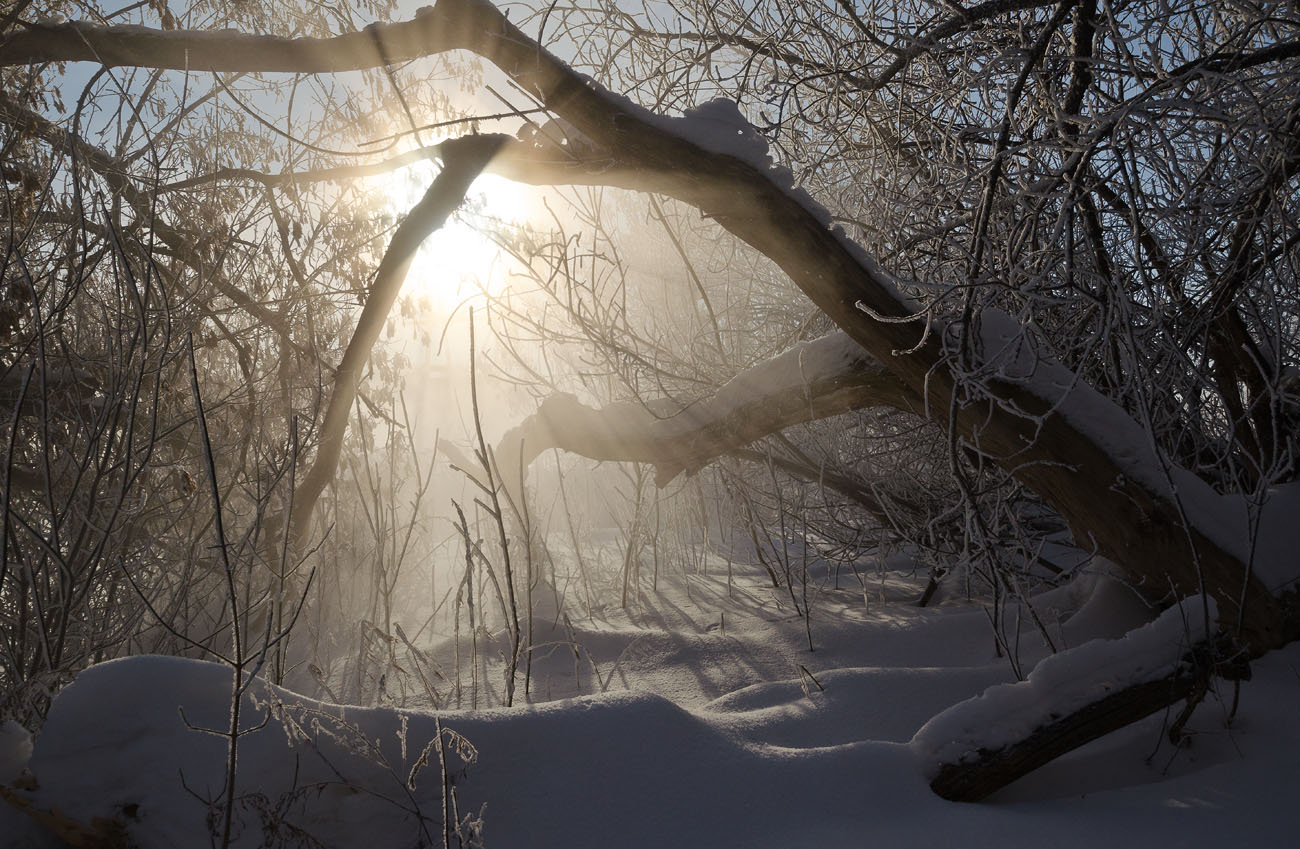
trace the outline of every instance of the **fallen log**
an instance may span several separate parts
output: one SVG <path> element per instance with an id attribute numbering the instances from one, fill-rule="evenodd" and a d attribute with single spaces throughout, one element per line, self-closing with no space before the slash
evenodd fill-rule
<path id="1" fill-rule="evenodd" d="M 981 748 L 940 766 L 929 785 L 936 794 L 950 801 L 974 802 L 982 800 L 1043 765 L 1092 741 L 1187 699 L 1191 708 L 1205 693 L 1214 677 L 1232 681 L 1249 680 L 1251 670 L 1243 654 L 1226 637 L 1220 636 L 1213 640 L 1201 642 L 1188 652 L 1172 673 L 1160 678 L 1129 685 L 1039 727 L 1019 742 L 992 749 Z M 1187 714 L 1186 710 L 1171 732 L 1174 737 Z"/>

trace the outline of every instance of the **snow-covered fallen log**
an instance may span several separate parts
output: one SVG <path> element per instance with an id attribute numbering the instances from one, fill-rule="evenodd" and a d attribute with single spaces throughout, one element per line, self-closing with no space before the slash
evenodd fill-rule
<path id="1" fill-rule="evenodd" d="M 1201 692 L 1212 675 L 1238 679 L 1250 677 L 1247 664 L 1232 655 L 1228 642 L 1214 639 L 1212 624 L 1217 614 L 1213 600 L 1197 595 L 1167 610 L 1155 620 L 1115 640 L 1094 640 L 1041 661 L 1025 681 L 998 685 L 935 716 L 916 733 L 909 745 L 921 756 L 934 793 L 952 801 L 979 801 L 1042 765 L 1085 744 Z"/>

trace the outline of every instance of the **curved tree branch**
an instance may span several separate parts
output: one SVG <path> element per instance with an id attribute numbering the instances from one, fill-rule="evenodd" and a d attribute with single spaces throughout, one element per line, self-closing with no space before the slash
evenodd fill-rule
<path id="1" fill-rule="evenodd" d="M 597 410 L 580 403 L 572 394 L 549 397 L 536 413 L 504 435 L 497 449 L 498 464 L 504 472 L 530 462 L 553 447 L 595 460 L 644 462 L 656 466 L 656 483 L 662 487 L 684 472 L 692 474 L 716 458 L 791 426 L 873 406 L 886 406 L 919 413 L 919 398 L 842 332 L 802 344 L 742 372 L 713 394 L 676 411 L 667 403 L 619 402 Z"/>
<path id="2" fill-rule="evenodd" d="M 363 370 L 401 288 L 416 252 L 423 241 L 443 225 L 451 214 L 462 202 L 471 185 L 504 143 L 505 137 L 478 136 L 445 142 L 440 149 L 444 167 L 426 193 L 397 228 L 376 273 L 356 328 L 335 373 L 335 379 L 322 426 L 316 458 L 295 492 L 291 529 L 294 542 L 299 543 L 306 539 L 315 505 L 322 491 L 332 481 L 339 462 L 351 407 L 356 397 Z"/>
<path id="3" fill-rule="evenodd" d="M 619 161 L 603 169 L 607 184 L 639 183 L 693 205 L 777 263 L 815 304 L 923 400 L 925 411 L 952 410 L 951 424 L 963 439 L 1046 499 L 1070 524 L 1081 545 L 1090 545 L 1121 564 L 1152 597 L 1208 591 L 1217 599 L 1224 623 L 1244 622 L 1243 638 L 1260 652 L 1285 640 L 1281 604 L 1250 572 L 1239 544 L 1208 537 L 1197 525 L 1203 516 L 1186 517 L 1189 506 L 1214 499 L 1207 484 L 1170 468 L 1137 422 L 1058 364 L 1018 347 L 1016 323 L 1007 316 L 982 315 L 986 333 L 975 327 L 952 328 L 954 332 L 975 334 L 987 376 L 977 384 L 959 383 L 936 329 L 921 320 L 893 277 L 829 225 L 829 215 L 802 192 L 782 184 L 780 175 L 757 163 L 692 140 L 690 119 L 662 119 L 597 87 L 537 45 L 483 0 L 442 0 L 435 11 L 453 16 L 462 31 L 473 34 L 466 47 L 488 59 Z"/>

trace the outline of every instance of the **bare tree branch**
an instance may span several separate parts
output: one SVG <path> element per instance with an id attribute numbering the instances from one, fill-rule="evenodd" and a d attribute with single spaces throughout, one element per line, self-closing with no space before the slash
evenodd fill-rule
<path id="1" fill-rule="evenodd" d="M 315 506 L 320 494 L 333 478 L 341 455 L 348 419 L 366 363 L 381 332 L 420 244 L 432 233 L 441 227 L 462 202 L 470 186 L 505 141 L 502 137 L 478 136 L 444 143 L 441 147 L 443 169 L 420 200 L 397 229 L 377 270 L 355 330 L 335 373 L 335 379 L 323 423 L 317 453 L 313 463 L 296 490 L 291 523 L 294 540 L 299 543 L 305 541 Z"/>
<path id="2" fill-rule="evenodd" d="M 230 71 L 251 70 L 293 73 L 336 73 L 399 63 L 457 48 L 460 35 L 447 27 L 426 7 L 411 21 L 389 24 L 373 24 L 360 31 L 327 38 L 292 38 L 225 31 L 212 32 L 153 29 L 134 25 L 102 26 L 86 22 L 36 23 L 0 42 L 0 64 L 9 66 L 62 61 L 89 61 L 108 66 L 148 67 L 194 71 Z"/>
<path id="3" fill-rule="evenodd" d="M 656 466 L 656 483 L 662 487 L 683 472 L 692 474 L 716 458 L 791 426 L 873 406 L 887 406 L 918 413 L 918 397 L 840 332 L 811 343 L 803 343 L 770 360 L 747 369 L 711 395 L 676 411 L 666 404 L 623 402 L 593 410 L 570 395 L 552 396 L 543 403 L 538 412 L 504 435 L 496 452 L 503 471 L 531 463 L 538 456 L 554 447 L 595 460 L 644 462 Z"/>

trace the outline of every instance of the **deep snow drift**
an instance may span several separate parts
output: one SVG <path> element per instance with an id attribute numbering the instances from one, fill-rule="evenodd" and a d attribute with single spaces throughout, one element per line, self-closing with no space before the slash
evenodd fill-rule
<path id="1" fill-rule="evenodd" d="M 927 788 L 927 748 L 908 741 L 937 713 L 1013 678 L 1007 662 L 996 658 L 984 610 L 960 600 L 926 611 L 913 606 L 918 579 L 895 573 L 821 580 L 812 628 L 817 651 L 808 653 L 803 621 L 779 604 L 758 573 L 737 564 L 730 592 L 724 574 L 662 576 L 655 594 L 646 585 L 633 608 L 583 620 L 539 620 L 533 672 L 533 699 L 595 693 L 509 709 L 428 712 L 330 706 L 258 683 L 244 702 L 246 735 L 240 741 L 236 794 L 237 846 L 440 847 L 442 812 L 453 787 L 459 816 L 480 818 L 487 847 L 1010 847 L 1288 846 L 1300 832 L 1300 729 L 1293 720 L 1300 701 L 1300 645 L 1259 660 L 1232 727 L 1224 727 L 1231 686 L 1197 710 L 1190 745 L 1178 751 L 1162 741 L 1162 713 L 1080 749 L 979 804 L 945 803 Z M 145 656 L 107 663 L 86 671 L 58 697 L 28 765 L 39 785 L 28 796 L 85 824 L 100 816 L 119 816 L 140 847 L 208 846 L 225 778 L 225 740 L 199 729 L 225 729 L 229 714 L 230 670 L 215 664 Z M 1060 644 L 1076 648 L 1095 638 L 1118 638 L 1151 618 L 1123 587 L 1110 580 L 1085 578 L 1040 598 L 1039 608 Z M 0 804 L 0 846 L 59 846 L 22 815 Z M 1155 653 L 1155 666 L 1176 658 L 1180 632 L 1169 617 L 1133 637 Z M 1033 680 L 1068 682 L 1070 665 L 1060 656 Z M 1121 643 L 1092 643 L 1080 656 L 1113 658 Z M 1021 657 L 1027 670 L 1046 653 L 1027 637 Z"/>

